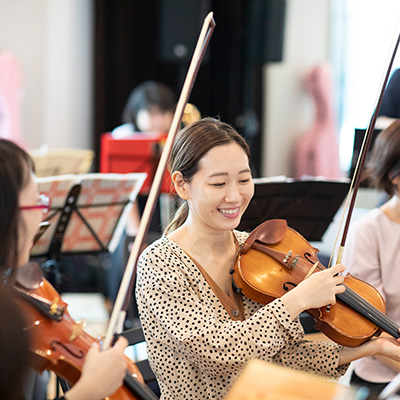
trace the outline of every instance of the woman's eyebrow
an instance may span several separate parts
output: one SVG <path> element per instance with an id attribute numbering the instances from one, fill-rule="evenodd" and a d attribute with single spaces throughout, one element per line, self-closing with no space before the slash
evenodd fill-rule
<path id="1" fill-rule="evenodd" d="M 211 178 L 211 177 L 224 176 L 228 175 L 228 173 L 226 172 L 218 172 L 214 173 L 208 176 Z M 240 171 L 239 170 L 239 174 L 245 173 L 249 173 L 252 171 L 248 168 L 247 168 L 245 169 L 244 169 Z"/>

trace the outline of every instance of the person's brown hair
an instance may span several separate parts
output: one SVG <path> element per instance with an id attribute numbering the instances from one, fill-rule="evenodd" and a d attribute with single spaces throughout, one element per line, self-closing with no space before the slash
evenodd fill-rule
<path id="1" fill-rule="evenodd" d="M 378 189 L 382 190 L 391 196 L 395 193 L 395 186 L 392 181 L 395 178 L 400 175 L 400 120 L 396 120 L 388 127 L 379 133 L 374 143 L 370 159 L 367 166 L 367 174 L 370 179 L 371 185 Z"/>
<path id="2" fill-rule="evenodd" d="M 215 118 L 207 117 L 186 126 L 186 127 L 180 131 L 172 149 L 169 168 L 171 174 L 176 171 L 180 171 L 185 181 L 190 182 L 198 170 L 200 161 L 213 147 L 236 143 L 242 148 L 250 159 L 250 150 L 248 145 L 244 138 L 230 125 Z M 174 231 L 184 223 L 188 215 L 188 206 L 186 200 L 175 214 L 174 218 L 165 230 L 165 234 Z"/>
<path id="3" fill-rule="evenodd" d="M 13 142 L 5 139 L 0 139 L 0 271 L 3 272 L 8 269 L 16 267 L 18 259 L 18 231 L 20 224 L 19 195 L 29 181 L 30 173 L 34 171 L 34 163 L 30 156 L 21 148 Z"/>
<path id="4" fill-rule="evenodd" d="M 0 347 L 1 351 L 0 358 L 0 365 L 1 369 L 0 380 L 0 399 L 17 400 L 23 398 L 22 385 L 31 360 L 30 345 L 31 345 L 29 329 L 26 329 L 27 323 L 21 307 L 15 301 L 14 297 L 15 295 L 9 287 L 0 287 L 0 327 Z"/>

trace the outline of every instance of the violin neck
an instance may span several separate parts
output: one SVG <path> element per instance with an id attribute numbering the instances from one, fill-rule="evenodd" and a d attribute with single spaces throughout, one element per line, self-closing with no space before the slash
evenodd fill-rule
<path id="1" fill-rule="evenodd" d="M 347 286 L 345 292 L 335 295 L 339 300 L 347 305 L 353 309 L 361 315 L 376 325 L 383 330 L 391 335 L 396 338 L 400 338 L 399 327 L 396 323 L 375 307 Z"/>

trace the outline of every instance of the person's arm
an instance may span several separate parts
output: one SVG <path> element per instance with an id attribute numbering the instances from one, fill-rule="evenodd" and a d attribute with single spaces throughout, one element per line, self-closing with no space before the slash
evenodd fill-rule
<path id="1" fill-rule="evenodd" d="M 86 356 L 80 379 L 77 382 L 64 396 L 64 400 L 102 400 L 106 397 L 112 395 L 118 388 L 122 386 L 127 366 L 124 351 L 128 343 L 125 338 L 120 337 L 114 346 L 104 351 L 100 351 L 98 343 L 95 343 L 88 352 Z"/>
<path id="2" fill-rule="evenodd" d="M 318 272 L 302 282 L 296 287 L 282 297 L 282 301 L 292 317 L 295 318 L 300 313 L 308 309 L 321 307 L 327 304 L 335 304 L 336 300 L 333 293 L 339 293 L 344 291 L 344 286 L 340 284 L 343 282 L 343 276 L 337 274 L 344 271 L 344 266 L 340 264 L 322 272 Z M 383 356 L 388 357 L 395 361 L 400 361 L 400 353 L 399 340 L 386 336 L 374 338 L 366 343 L 356 348 L 349 348 L 343 347 L 338 360 L 338 366 L 347 364 L 357 359 L 368 356 Z"/>
<path id="3" fill-rule="evenodd" d="M 389 357 L 396 362 L 400 362 L 400 348 L 399 343 L 400 339 L 397 340 L 393 338 L 389 337 L 377 337 L 379 338 L 374 338 L 359 347 L 355 348 L 343 348 L 339 358 L 339 365 L 351 362 L 357 359 L 368 356 L 382 356 Z"/>

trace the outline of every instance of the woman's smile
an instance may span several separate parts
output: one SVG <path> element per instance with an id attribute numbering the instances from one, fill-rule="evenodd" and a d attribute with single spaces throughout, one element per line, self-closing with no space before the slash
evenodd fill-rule
<path id="1" fill-rule="evenodd" d="M 237 208 L 219 208 L 218 211 L 226 217 L 231 218 L 235 218 L 239 215 L 240 207 L 235 207 Z"/>

